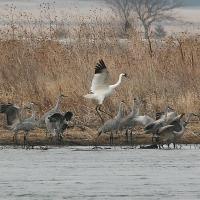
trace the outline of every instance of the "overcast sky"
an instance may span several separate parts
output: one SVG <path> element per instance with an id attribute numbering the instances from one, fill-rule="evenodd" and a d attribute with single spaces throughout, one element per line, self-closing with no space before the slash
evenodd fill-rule
<path id="1" fill-rule="evenodd" d="M 190 6 L 200 6 L 200 0 L 182 0 L 185 5 Z"/>

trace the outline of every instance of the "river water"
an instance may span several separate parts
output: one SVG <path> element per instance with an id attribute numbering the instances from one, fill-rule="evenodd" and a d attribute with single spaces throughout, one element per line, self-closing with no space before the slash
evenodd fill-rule
<path id="1" fill-rule="evenodd" d="M 93 150 L 89 147 L 70 147 L 54 148 L 46 150 L 31 150 L 7 148 L 2 147 L 0 151 L 0 199 L 31 200 L 49 200 L 68 199 L 72 200 L 81 199 L 87 200 L 98 199 L 107 200 L 136 199 L 186 199 L 190 200 L 195 199 L 200 199 L 200 149 L 165 150 L 123 149 L 119 147 L 112 147 L 111 149 Z"/>

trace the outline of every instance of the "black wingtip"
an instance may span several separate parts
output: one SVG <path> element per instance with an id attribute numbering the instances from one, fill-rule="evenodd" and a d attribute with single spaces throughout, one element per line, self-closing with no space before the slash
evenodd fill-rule
<path id="1" fill-rule="evenodd" d="M 66 121 L 70 121 L 73 116 L 73 113 L 69 111 L 67 112 L 66 112 L 64 116 L 66 120 Z"/>
<path id="2" fill-rule="evenodd" d="M 106 69 L 106 66 L 103 60 L 101 59 L 100 58 L 99 63 L 96 64 L 95 70 L 95 74 L 102 73 L 103 70 Z"/>

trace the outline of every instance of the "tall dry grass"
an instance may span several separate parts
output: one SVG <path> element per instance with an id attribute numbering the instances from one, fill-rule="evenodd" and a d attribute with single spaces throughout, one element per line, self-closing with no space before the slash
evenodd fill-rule
<path id="1" fill-rule="evenodd" d="M 83 97 L 89 90 L 94 71 L 94 67 L 100 58 L 104 59 L 110 72 L 112 80 L 115 82 L 118 78 L 119 73 L 124 72 L 128 74 L 129 78 L 119 87 L 114 95 L 105 101 L 105 109 L 114 114 L 116 108 L 121 100 L 125 101 L 130 108 L 133 97 L 138 96 L 147 102 L 142 111 L 151 115 L 156 111 L 161 110 L 168 104 L 176 109 L 180 112 L 200 112 L 200 62 L 199 58 L 200 54 L 200 40 L 199 36 L 195 36 L 191 37 L 184 34 L 174 38 L 172 37 L 166 38 L 162 41 L 152 41 L 153 55 L 149 54 L 148 44 L 142 39 L 139 33 L 134 29 L 125 37 L 129 39 L 120 39 L 121 35 L 118 30 L 114 25 L 98 20 L 94 23 L 84 22 L 80 19 L 79 24 L 75 26 L 63 27 L 61 23 L 57 24 L 51 20 L 45 28 L 42 23 L 37 27 L 30 24 L 22 26 L 17 24 L 12 18 L 11 22 L 5 30 L 1 31 L 0 46 L 0 101 L 7 102 L 13 102 L 19 105 L 32 100 L 38 102 L 40 106 L 38 110 L 40 114 L 44 112 L 54 105 L 56 98 L 61 92 L 68 96 L 63 103 L 63 110 L 72 110 L 75 114 L 75 119 L 79 122 L 89 126 L 95 126 L 100 122 L 95 113 L 95 105 L 91 102 Z M 63 43 L 58 40 L 61 35 L 67 42 Z"/>

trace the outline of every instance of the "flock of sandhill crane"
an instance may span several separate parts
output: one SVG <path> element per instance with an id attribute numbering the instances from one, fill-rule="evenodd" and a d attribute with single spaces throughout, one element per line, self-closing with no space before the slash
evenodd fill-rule
<path id="1" fill-rule="evenodd" d="M 168 105 L 163 112 L 156 113 L 156 118 L 154 119 L 147 115 L 140 115 L 140 109 L 142 102 L 138 98 L 134 98 L 132 110 L 128 115 L 124 115 L 125 105 L 123 101 L 120 102 L 117 115 L 105 122 L 101 114 L 104 113 L 110 116 L 110 114 L 101 109 L 104 99 L 112 95 L 115 90 L 121 83 L 123 77 L 127 78 L 127 74 L 122 72 L 119 76 L 119 79 L 115 84 L 109 85 L 109 73 L 103 60 L 99 60 L 95 68 L 95 72 L 91 86 L 90 93 L 83 97 L 97 101 L 96 111 L 101 120 L 103 125 L 98 130 L 96 141 L 97 145 L 99 136 L 103 133 L 110 133 L 110 144 L 113 145 L 113 133 L 125 132 L 127 144 L 130 132 L 130 141 L 133 145 L 133 132 L 136 125 L 142 126 L 144 129 L 144 133 L 148 134 L 152 134 L 152 142 L 163 144 L 168 144 L 173 143 L 175 148 L 176 141 L 184 134 L 187 125 L 193 115 L 199 117 L 199 115 L 192 113 L 188 114 L 186 121 L 183 120 L 184 113 L 179 115 L 171 108 Z M 58 98 L 57 102 L 54 108 L 45 113 L 39 120 L 36 117 L 35 107 L 37 104 L 33 102 L 30 103 L 22 109 L 10 103 L 0 105 L 0 113 L 5 113 L 6 117 L 7 125 L 14 133 L 13 140 L 17 143 L 18 141 L 17 136 L 19 131 L 24 131 L 24 145 L 28 145 L 28 141 L 27 139 L 30 131 L 34 130 L 36 127 L 41 128 L 45 128 L 49 134 L 56 137 L 58 141 L 62 141 L 62 136 L 73 116 L 73 113 L 69 111 L 64 113 L 60 109 L 61 100 L 66 96 L 61 94 Z M 23 109 L 30 109 L 32 112 L 32 117 L 24 119 L 21 114 Z"/>
<path id="2" fill-rule="evenodd" d="M 72 118 L 73 117 L 73 113 L 69 111 L 64 113 L 60 110 L 60 106 L 62 98 L 66 97 L 65 96 L 61 94 L 58 98 L 57 102 L 54 108 L 53 108 L 44 114 L 39 120 L 36 118 L 36 114 L 35 107 L 37 104 L 33 102 L 29 103 L 29 104 L 22 108 L 10 103 L 6 104 L 1 104 L 0 107 L 0 113 L 4 113 L 6 116 L 6 120 L 8 128 L 12 130 L 14 133 L 13 139 L 16 144 L 18 144 L 18 141 L 17 136 L 20 130 L 24 132 L 24 146 L 28 145 L 29 143 L 27 139 L 28 136 L 30 132 L 36 128 L 39 128 L 46 129 L 48 133 L 52 136 L 55 136 L 58 142 L 61 142 L 63 132 L 68 128 L 68 124 Z M 31 117 L 23 119 L 25 118 L 22 115 L 24 109 L 29 109 L 33 112 L 32 113 Z"/>

